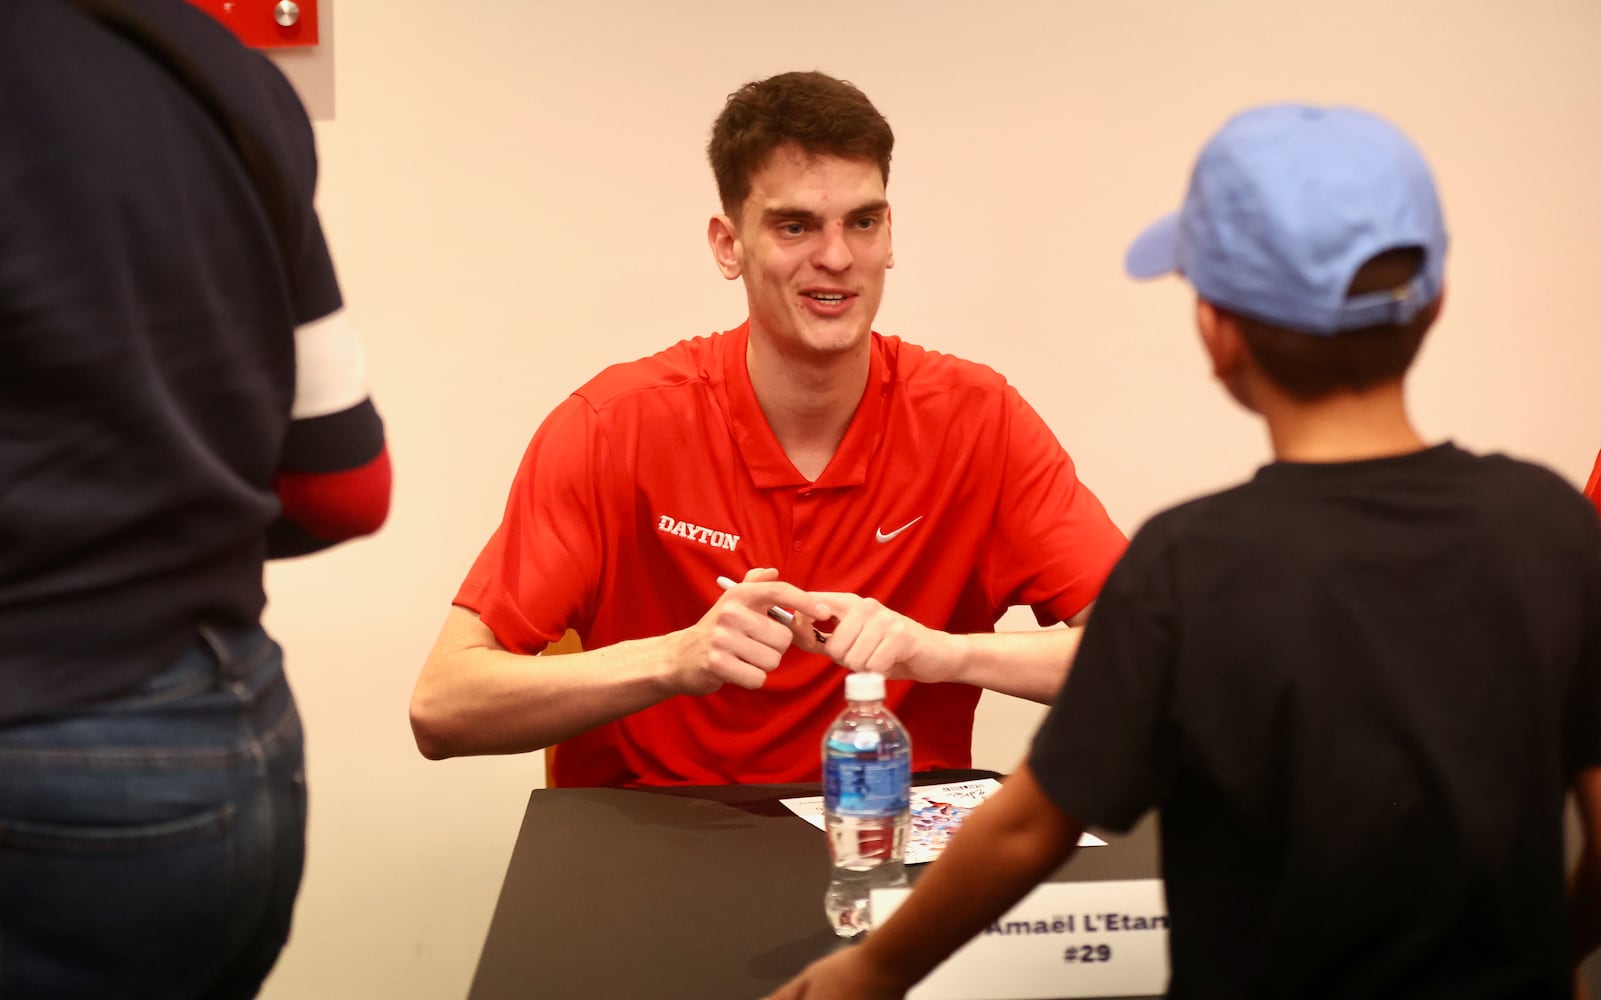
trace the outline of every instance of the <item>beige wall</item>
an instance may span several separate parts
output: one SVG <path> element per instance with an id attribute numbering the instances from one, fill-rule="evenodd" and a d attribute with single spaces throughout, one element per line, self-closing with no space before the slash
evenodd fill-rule
<path id="1" fill-rule="evenodd" d="M 1242 477 L 1267 455 L 1263 434 L 1208 383 L 1180 282 L 1136 287 L 1118 270 L 1125 242 L 1148 220 L 1179 202 L 1190 157 L 1226 114 L 1247 103 L 1293 98 L 1365 104 L 1402 122 L 1433 159 L 1453 234 L 1449 305 L 1413 381 L 1416 420 L 1428 436 L 1535 458 L 1581 481 L 1601 439 L 1601 6 L 1591 0 L 1148 1 L 818 2 L 803 5 L 504 0 L 339 0 L 331 69 L 321 91 L 322 210 L 352 314 L 364 331 L 397 471 L 393 517 L 379 538 L 271 569 L 269 625 L 284 643 L 309 729 L 312 812 L 309 862 L 294 938 L 265 994 L 270 999 L 464 997 L 529 790 L 543 779 L 539 756 L 427 763 L 414 752 L 405 717 L 412 681 L 462 574 L 496 522 L 515 463 L 542 414 L 601 367 L 743 319 L 743 292 L 717 276 L 702 238 L 715 197 L 701 146 L 724 94 L 747 79 L 793 68 L 820 68 L 858 82 L 888 115 L 900 138 L 890 189 L 898 254 L 878 329 L 990 364 L 1009 376 L 1054 427 L 1116 519 L 1130 531 L 1159 506 Z M 978 763 L 1003 770 L 1014 765 L 1039 711 L 985 701 Z"/>

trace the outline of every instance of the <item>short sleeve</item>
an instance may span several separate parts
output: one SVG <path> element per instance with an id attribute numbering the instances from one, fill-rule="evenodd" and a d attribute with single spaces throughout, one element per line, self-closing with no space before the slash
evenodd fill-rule
<path id="1" fill-rule="evenodd" d="M 595 412 L 583 398 L 573 395 L 557 407 L 539 428 L 526 451 L 511 488 L 502 522 L 478 557 L 458 593 L 454 603 L 473 610 L 506 648 L 519 653 L 535 653 L 573 627 L 583 634 L 593 613 L 604 551 L 607 498 L 602 483 L 609 452 Z"/>
<path id="2" fill-rule="evenodd" d="M 296 272 L 292 277 L 295 323 L 298 328 L 332 314 L 340 309 L 343 301 L 330 253 L 317 215 L 313 209 L 308 214 L 300 245 L 296 252 L 295 262 Z"/>
<path id="3" fill-rule="evenodd" d="M 1120 832 L 1126 830 L 1161 799 L 1171 784 L 1174 765 L 1173 682 L 1177 643 L 1171 593 L 1163 563 L 1163 546 L 1140 534 L 1110 576 L 1088 624 L 1069 676 L 1034 740 L 1030 761 L 1043 789 L 1061 809 L 1087 825 Z"/>
<path id="4" fill-rule="evenodd" d="M 997 603 L 1031 605 L 1041 625 L 1067 620 L 1095 600 L 1105 579 L 1127 544 L 1123 532 L 1113 523 L 1097 496 L 1077 478 L 1074 462 L 1036 411 L 1008 384 L 1006 391 L 1008 411 L 1006 449 L 997 514 L 995 542 L 992 546 L 987 572 Z"/>

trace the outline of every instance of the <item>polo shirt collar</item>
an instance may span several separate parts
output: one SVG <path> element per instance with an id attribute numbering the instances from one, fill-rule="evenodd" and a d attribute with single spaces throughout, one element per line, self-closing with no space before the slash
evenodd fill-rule
<path id="1" fill-rule="evenodd" d="M 870 334 L 870 369 L 865 389 L 838 450 L 816 482 L 811 484 L 793 465 L 773 433 L 756 398 L 746 363 L 749 321 L 720 337 L 719 364 L 728 426 L 757 489 L 813 486 L 824 488 L 857 486 L 865 483 L 871 459 L 881 436 L 881 428 L 893 377 L 884 339 L 875 332 Z"/>

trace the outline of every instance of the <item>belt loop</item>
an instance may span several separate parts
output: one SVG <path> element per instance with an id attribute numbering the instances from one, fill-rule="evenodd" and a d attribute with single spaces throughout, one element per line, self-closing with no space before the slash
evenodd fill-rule
<path id="1" fill-rule="evenodd" d="M 195 626 L 198 634 L 217 662 L 219 679 L 224 684 L 232 684 L 246 679 L 269 658 L 273 649 L 273 642 L 258 624 L 245 628 L 204 624 Z"/>
<path id="2" fill-rule="evenodd" d="M 241 648 L 242 642 L 232 641 L 226 631 L 215 626 L 202 624 L 196 627 L 199 636 L 211 652 L 217 668 L 216 675 L 219 688 L 236 684 L 248 674 L 254 665 Z"/>
<path id="3" fill-rule="evenodd" d="M 226 674 L 228 662 L 233 658 L 226 643 L 214 627 L 202 624 L 197 627 L 198 635 L 211 652 L 220 674 Z"/>

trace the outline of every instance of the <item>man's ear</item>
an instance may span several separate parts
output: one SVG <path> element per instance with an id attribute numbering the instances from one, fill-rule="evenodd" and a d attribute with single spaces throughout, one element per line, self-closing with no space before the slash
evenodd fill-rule
<path id="1" fill-rule="evenodd" d="M 733 280 L 741 276 L 743 250 L 735 224 L 728 215 L 720 214 L 710 218 L 707 234 L 708 243 L 718 268 L 725 278 Z"/>
<path id="2" fill-rule="evenodd" d="M 892 229 L 892 211 L 886 207 L 885 220 L 886 237 L 890 240 L 890 249 L 886 264 L 886 269 L 893 268 L 894 264 Z"/>

